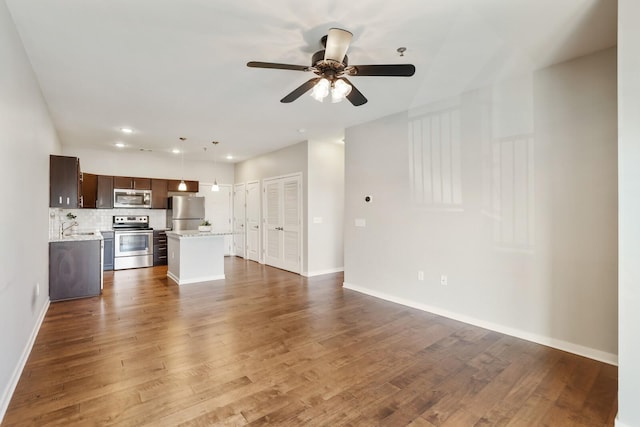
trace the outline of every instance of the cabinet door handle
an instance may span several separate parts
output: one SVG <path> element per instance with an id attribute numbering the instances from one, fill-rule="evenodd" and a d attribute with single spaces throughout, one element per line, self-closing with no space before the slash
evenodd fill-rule
<path id="1" fill-rule="evenodd" d="M 69 205 L 70 203 L 70 199 L 68 196 L 66 199 L 66 204 Z"/>
<path id="2" fill-rule="evenodd" d="M 63 201 L 63 200 L 62 196 L 59 196 L 59 204 L 62 205 Z"/>

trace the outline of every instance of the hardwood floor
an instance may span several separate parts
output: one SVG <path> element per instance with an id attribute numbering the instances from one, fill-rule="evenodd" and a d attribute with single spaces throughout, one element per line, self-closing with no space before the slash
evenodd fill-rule
<path id="1" fill-rule="evenodd" d="M 51 304 L 4 420 L 4 426 L 80 425 L 274 425 L 495 426 L 612 426 L 616 411 L 617 373 L 616 367 L 343 289 L 341 273 L 309 279 L 238 258 L 225 258 L 226 280 L 178 286 L 166 278 L 166 267 L 121 271 L 106 274 L 103 296 Z"/>

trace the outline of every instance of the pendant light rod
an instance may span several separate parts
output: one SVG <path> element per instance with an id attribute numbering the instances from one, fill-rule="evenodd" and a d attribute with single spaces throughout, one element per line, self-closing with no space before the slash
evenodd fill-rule
<path id="1" fill-rule="evenodd" d="M 186 139 L 185 137 L 181 137 L 179 138 L 182 144 L 181 153 L 181 181 L 178 187 L 179 192 L 180 191 L 186 191 L 187 189 L 186 182 L 185 184 L 184 177 L 184 142 Z"/>
<path id="2" fill-rule="evenodd" d="M 214 182 L 211 188 L 211 191 L 219 191 L 219 186 L 217 182 L 216 173 L 217 175 L 217 169 L 216 164 L 217 166 L 217 160 L 215 147 L 219 144 L 219 141 L 211 141 L 214 146 L 213 155 L 214 153 Z"/>

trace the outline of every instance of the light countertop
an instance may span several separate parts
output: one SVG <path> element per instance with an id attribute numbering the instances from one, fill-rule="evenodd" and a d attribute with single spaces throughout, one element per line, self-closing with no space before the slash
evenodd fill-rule
<path id="1" fill-rule="evenodd" d="M 97 240 L 103 240 L 103 237 L 99 230 L 92 232 L 80 232 L 68 235 L 61 237 L 50 238 L 48 242 L 61 242 L 74 241 Z"/>
<path id="2" fill-rule="evenodd" d="M 231 235 L 234 233 L 228 232 L 219 232 L 213 231 L 207 232 L 203 232 L 196 230 L 185 230 L 181 231 L 166 231 L 167 236 L 171 237 L 180 238 L 194 238 L 211 237 L 220 236 Z"/>

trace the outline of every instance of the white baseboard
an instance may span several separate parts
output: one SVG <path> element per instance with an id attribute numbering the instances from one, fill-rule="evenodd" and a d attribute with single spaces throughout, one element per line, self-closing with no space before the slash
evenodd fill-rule
<path id="1" fill-rule="evenodd" d="M 323 270 L 319 270 L 310 272 L 304 272 L 300 275 L 307 277 L 312 277 L 327 274 L 333 273 L 342 272 L 344 271 L 344 267 L 340 267 L 336 268 Z"/>
<path id="2" fill-rule="evenodd" d="M 10 381 L 2 393 L 2 398 L 0 401 L 0 422 L 1 424 L 14 392 L 32 349 L 41 326 L 50 305 L 50 301 L 48 298 L 45 304 L 44 304 L 32 331 L 28 341 L 16 366 Z"/>
<path id="3" fill-rule="evenodd" d="M 598 350 L 561 340 L 528 332 L 475 318 L 447 310 L 391 295 L 377 291 L 344 282 L 342 287 L 378 298 L 410 307 L 452 319 L 483 328 L 526 340 L 572 353 L 609 364 L 617 366 L 618 362 L 618 356 L 614 354 Z"/>
<path id="4" fill-rule="evenodd" d="M 174 274 L 168 271 L 166 276 L 179 285 L 199 283 L 207 281 L 212 281 L 225 279 L 226 277 L 224 274 L 220 275 L 205 276 L 186 279 L 180 279 Z"/>
<path id="5" fill-rule="evenodd" d="M 623 423 L 619 421 L 618 417 L 616 416 L 614 423 L 614 427 L 630 427 L 632 426 Z"/>

